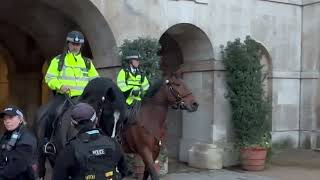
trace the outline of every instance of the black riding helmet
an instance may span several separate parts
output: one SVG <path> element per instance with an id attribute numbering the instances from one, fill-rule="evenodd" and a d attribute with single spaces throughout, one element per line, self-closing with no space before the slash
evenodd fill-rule
<path id="1" fill-rule="evenodd" d="M 125 57 L 126 60 L 129 61 L 134 59 L 138 61 L 140 60 L 140 56 L 138 51 L 134 50 L 129 50 L 126 56 Z"/>
<path id="2" fill-rule="evenodd" d="M 67 44 L 69 42 L 75 43 L 82 44 L 84 43 L 84 36 L 81 32 L 77 31 L 72 31 L 68 33 L 66 40 Z"/>

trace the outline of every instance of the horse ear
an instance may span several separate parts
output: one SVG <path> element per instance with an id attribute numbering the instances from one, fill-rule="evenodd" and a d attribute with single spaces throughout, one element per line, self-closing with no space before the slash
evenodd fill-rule
<path id="1" fill-rule="evenodd" d="M 111 102 L 115 101 L 116 97 L 115 93 L 113 89 L 114 88 L 109 88 L 106 93 L 106 97 L 105 98 L 109 100 Z"/>
<path id="2" fill-rule="evenodd" d="M 183 70 L 180 68 L 174 72 L 173 75 L 177 78 L 182 79 L 183 74 Z"/>

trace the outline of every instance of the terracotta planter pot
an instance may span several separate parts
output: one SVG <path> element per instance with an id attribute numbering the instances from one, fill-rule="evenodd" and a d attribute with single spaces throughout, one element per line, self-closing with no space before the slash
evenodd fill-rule
<path id="1" fill-rule="evenodd" d="M 242 167 L 244 170 L 253 171 L 259 171 L 264 170 L 265 166 L 267 151 L 267 149 L 265 148 L 261 148 L 257 147 L 259 148 L 244 148 L 240 149 L 240 158 Z"/>

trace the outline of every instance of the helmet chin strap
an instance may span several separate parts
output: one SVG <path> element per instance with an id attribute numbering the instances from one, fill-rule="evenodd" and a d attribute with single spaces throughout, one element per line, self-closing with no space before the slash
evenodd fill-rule
<path id="1" fill-rule="evenodd" d="M 81 50 L 80 49 L 77 53 L 71 52 L 73 51 L 68 50 L 68 52 L 74 55 L 75 55 L 75 56 L 80 54 Z"/>

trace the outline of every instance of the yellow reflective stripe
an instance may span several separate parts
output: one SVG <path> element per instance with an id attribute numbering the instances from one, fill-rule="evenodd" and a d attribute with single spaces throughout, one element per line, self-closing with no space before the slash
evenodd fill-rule
<path id="1" fill-rule="evenodd" d="M 140 86 L 143 85 L 139 82 L 135 82 L 133 81 L 129 82 L 128 80 L 128 85 L 136 85 L 134 86 L 138 85 Z"/>
<path id="2" fill-rule="evenodd" d="M 118 87 L 123 88 L 128 86 L 125 84 L 118 84 Z"/>
<path id="3" fill-rule="evenodd" d="M 119 84 L 124 83 L 125 85 L 125 81 L 123 80 L 118 80 L 117 83 Z"/>
<path id="4" fill-rule="evenodd" d="M 117 84 L 120 88 L 120 86 L 123 87 L 128 85 L 124 82 L 126 81 L 118 81 Z"/>
<path id="5" fill-rule="evenodd" d="M 75 86 L 65 85 L 71 90 L 77 90 L 81 91 L 86 87 L 84 86 Z"/>
<path id="6" fill-rule="evenodd" d="M 58 76 L 51 74 L 47 74 L 45 77 L 45 78 L 50 79 L 54 79 L 56 78 L 62 80 L 66 80 L 79 81 L 83 81 L 87 82 L 92 79 L 96 78 L 96 76 L 94 77 L 79 77 L 79 78 L 72 76 L 67 76 L 61 75 L 63 76 Z"/>
<path id="7" fill-rule="evenodd" d="M 145 91 L 146 90 L 149 88 L 149 84 L 145 84 L 147 85 L 143 85 L 142 87 Z"/>
<path id="8" fill-rule="evenodd" d="M 93 79 L 100 77 L 98 76 L 91 76 L 93 77 L 88 77 L 89 81 Z"/>
<path id="9" fill-rule="evenodd" d="M 48 72 L 45 77 L 46 81 L 49 81 L 53 79 L 57 79 L 57 76 L 52 74 L 48 74 Z"/>
<path id="10" fill-rule="evenodd" d="M 67 68 L 78 68 L 82 70 L 83 71 L 88 72 L 87 68 L 82 66 L 72 66 L 64 65 L 62 69 L 63 70 Z"/>
<path id="11" fill-rule="evenodd" d="M 66 69 L 68 68 L 72 68 L 73 69 L 77 68 L 81 70 L 81 74 L 84 74 L 85 73 L 87 77 L 88 75 L 88 70 L 85 68 L 74 66 L 70 66 L 64 65 L 62 69 L 62 75 L 64 76 L 68 76 Z"/>
<path id="12" fill-rule="evenodd" d="M 89 80 L 89 78 L 87 77 L 82 77 L 78 78 L 73 76 L 60 76 L 59 79 L 63 80 L 78 81 L 83 81 L 88 82 Z"/>

